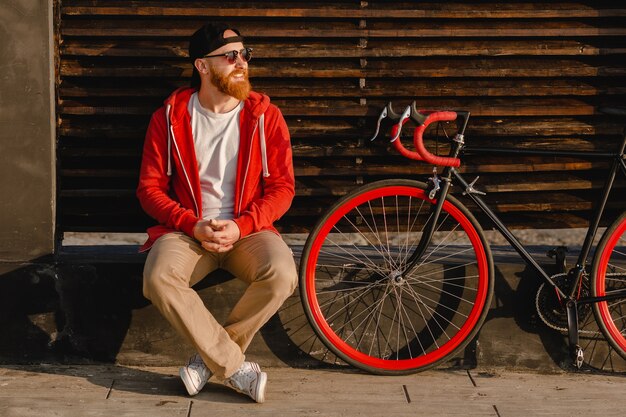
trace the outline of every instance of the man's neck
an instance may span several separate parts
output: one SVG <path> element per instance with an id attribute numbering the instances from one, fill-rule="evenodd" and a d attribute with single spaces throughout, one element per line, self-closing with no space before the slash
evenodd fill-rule
<path id="1" fill-rule="evenodd" d="M 232 110 L 239 105 L 240 101 L 233 97 L 223 93 L 213 86 L 202 85 L 198 92 L 198 98 L 201 106 L 208 111 L 215 113 L 226 113 Z"/>

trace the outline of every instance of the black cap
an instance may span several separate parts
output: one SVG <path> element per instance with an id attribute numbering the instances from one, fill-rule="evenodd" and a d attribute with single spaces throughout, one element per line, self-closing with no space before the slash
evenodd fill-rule
<path id="1" fill-rule="evenodd" d="M 225 23 L 206 23 L 191 36 L 189 46 L 189 56 L 192 63 L 197 59 L 209 54 L 219 48 L 230 43 L 243 42 L 244 38 L 242 37 L 237 29 Z M 191 86 L 197 88 L 200 84 L 200 77 L 194 65 Z M 224 38 L 224 31 L 230 30 L 238 34 L 235 36 Z"/>
<path id="2" fill-rule="evenodd" d="M 191 36 L 189 46 L 189 56 L 192 61 L 210 53 L 223 46 L 229 43 L 239 42 L 243 42 L 243 38 L 238 30 L 225 23 L 206 23 Z M 227 30 L 231 30 L 237 34 L 236 36 L 224 38 L 224 32 Z"/>

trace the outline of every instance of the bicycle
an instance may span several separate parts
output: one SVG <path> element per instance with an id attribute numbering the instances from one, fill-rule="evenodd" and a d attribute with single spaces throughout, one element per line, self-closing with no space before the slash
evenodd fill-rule
<path id="1" fill-rule="evenodd" d="M 592 310 L 600 330 L 615 351 L 626 360 L 626 209 L 611 223 L 598 243 L 592 263 L 588 264 L 591 249 L 618 171 L 626 176 L 626 130 L 618 153 L 578 152 L 558 152 L 562 156 L 595 157 L 611 160 L 612 164 L 575 266 L 565 273 L 549 275 L 481 198 L 482 193 L 475 188 L 477 178 L 469 183 L 458 171 L 462 155 L 467 153 L 464 134 L 470 115 L 467 111 L 420 111 L 412 104 L 400 115 L 394 112 L 390 102 L 380 114 L 373 140 L 379 133 L 383 121 L 395 121 L 391 133 L 393 146 L 402 156 L 436 166 L 427 183 L 411 179 L 386 179 L 361 186 L 338 200 L 318 221 L 312 230 L 303 249 L 300 265 L 300 294 L 307 318 L 315 332 L 328 349 L 349 364 L 375 374 L 406 374 L 428 369 L 458 354 L 477 334 L 488 312 L 494 288 L 494 266 L 491 251 L 480 224 L 466 207 L 450 193 L 451 184 L 456 183 L 544 282 L 537 293 L 536 302 L 544 321 L 568 334 L 569 347 L 573 365 L 580 369 L 585 356 L 579 342 L 578 319 Z M 424 146 L 423 134 L 431 123 L 456 121 L 458 133 L 450 138 L 448 156 L 433 155 Z M 415 151 L 405 148 L 401 142 L 401 129 L 410 118 L 416 123 L 413 138 Z M 528 155 L 556 155 L 552 151 L 530 150 L 521 152 Z M 444 167 L 441 174 L 437 174 L 437 166 Z"/>

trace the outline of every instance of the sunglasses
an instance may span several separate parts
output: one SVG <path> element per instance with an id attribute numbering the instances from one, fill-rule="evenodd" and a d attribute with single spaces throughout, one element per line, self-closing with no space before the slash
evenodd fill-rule
<path id="1" fill-rule="evenodd" d="M 239 55 L 244 61 L 248 62 L 252 59 L 252 54 L 253 48 L 244 48 L 238 51 L 236 50 L 229 51 L 229 52 L 212 55 L 206 55 L 202 57 L 205 58 L 220 57 L 224 56 L 228 60 L 229 64 L 234 64 L 237 60 Z"/>

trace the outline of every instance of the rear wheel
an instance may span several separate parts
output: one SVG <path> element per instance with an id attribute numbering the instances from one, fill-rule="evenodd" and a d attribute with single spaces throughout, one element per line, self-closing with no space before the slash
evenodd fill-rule
<path id="1" fill-rule="evenodd" d="M 445 201 L 433 237 L 412 269 L 407 270 L 409 259 L 417 248 L 436 201 L 428 198 L 425 184 L 407 180 L 385 180 L 366 185 L 343 197 L 320 219 L 311 233 L 303 250 L 300 266 L 300 292 L 306 314 L 316 333 L 327 347 L 346 362 L 372 373 L 385 374 L 412 373 L 435 365 L 456 354 L 475 336 L 487 313 L 493 290 L 493 270 L 490 250 L 479 225 L 466 208 L 451 196 Z"/>
<path id="2" fill-rule="evenodd" d="M 593 296 L 603 296 L 620 291 L 626 290 L 626 211 L 606 230 L 597 247 L 593 262 L 591 288 Z M 626 359 L 626 295 L 625 297 L 593 304 L 595 317 L 599 327 L 611 345 L 622 357 Z"/>

